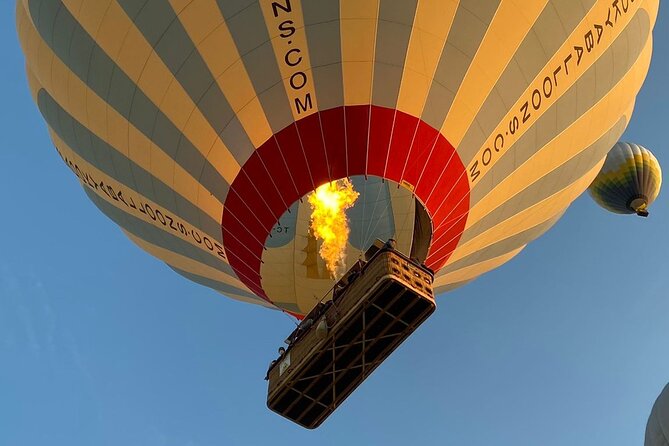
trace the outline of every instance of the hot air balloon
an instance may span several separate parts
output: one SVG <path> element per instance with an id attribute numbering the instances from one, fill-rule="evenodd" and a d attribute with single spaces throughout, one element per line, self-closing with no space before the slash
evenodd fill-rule
<path id="1" fill-rule="evenodd" d="M 644 147 L 632 143 L 618 142 L 610 151 L 601 170 L 589 188 L 589 192 L 593 198 L 601 207 L 614 213 L 623 214 L 636 214 L 644 217 L 648 217 L 648 208 L 658 196 L 662 181 L 660 165 L 652 153 Z"/>
<path id="2" fill-rule="evenodd" d="M 17 0 L 17 28 L 25 56 L 30 89 L 60 157 L 81 183 L 90 200 L 122 229 L 130 240 L 187 278 L 236 299 L 299 315 L 307 314 L 334 283 L 338 268 L 349 269 L 377 239 L 396 239 L 397 250 L 435 270 L 435 291 L 451 290 L 510 260 L 530 242 L 550 228 L 599 173 L 606 154 L 625 130 L 649 65 L 658 0 L 633 1 L 395 0 Z M 324 185 L 347 191 L 350 183 L 352 203 L 337 204 L 345 214 L 344 242 L 330 271 L 321 249 L 324 241 L 312 231 L 312 193 Z"/>
<path id="3" fill-rule="evenodd" d="M 648 420 L 646 429 L 644 446 L 669 446 L 669 383 L 658 397 L 653 407 Z"/>

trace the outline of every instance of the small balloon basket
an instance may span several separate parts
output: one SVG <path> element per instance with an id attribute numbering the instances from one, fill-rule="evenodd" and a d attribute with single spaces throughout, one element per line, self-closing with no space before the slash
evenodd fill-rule
<path id="1" fill-rule="evenodd" d="M 335 286 L 330 300 L 318 304 L 287 339 L 287 348 L 279 348 L 280 355 L 270 366 L 267 376 L 269 382 L 267 405 L 273 411 L 306 428 L 314 429 L 327 419 L 348 396 L 403 342 L 433 313 L 436 308 L 432 286 L 433 274 L 428 268 L 410 259 L 394 249 L 392 242 L 384 243 L 378 240 L 367 252 L 365 258 L 354 265 Z"/>

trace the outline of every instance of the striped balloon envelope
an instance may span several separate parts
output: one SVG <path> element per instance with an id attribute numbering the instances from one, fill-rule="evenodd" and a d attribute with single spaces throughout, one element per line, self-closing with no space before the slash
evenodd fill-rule
<path id="1" fill-rule="evenodd" d="M 646 426 L 644 446 L 669 446 L 669 384 L 667 384 L 662 391 L 655 402 L 650 413 Z"/>
<path id="2" fill-rule="evenodd" d="M 641 216 L 648 216 L 648 208 L 655 200 L 659 194 L 662 181 L 661 167 L 654 155 L 647 149 L 637 144 L 622 142 L 618 142 L 608 154 L 601 170 L 589 188 L 589 192 L 595 201 L 605 209 L 617 214 L 637 214 Z"/>
<path id="3" fill-rule="evenodd" d="M 124 0 L 17 0 L 17 28 L 26 58 L 30 89 L 58 151 L 92 201 L 138 245 L 182 275 L 233 298 L 304 315 L 334 283 L 318 253 L 318 242 L 310 231 L 307 195 L 330 180 L 349 178 L 360 196 L 348 213 L 350 233 L 346 250 L 349 267 L 374 240 L 395 237 L 399 249 L 436 270 L 436 291 L 450 290 L 508 261 L 555 223 L 572 201 L 587 189 L 627 124 L 649 65 L 658 0 Z"/>

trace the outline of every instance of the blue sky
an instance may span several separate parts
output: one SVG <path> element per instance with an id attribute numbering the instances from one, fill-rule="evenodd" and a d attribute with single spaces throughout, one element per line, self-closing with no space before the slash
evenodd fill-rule
<path id="1" fill-rule="evenodd" d="M 506 265 L 456 291 L 439 297 L 437 311 L 318 431 L 306 431 L 266 410 L 265 368 L 293 324 L 280 313 L 234 302 L 176 276 L 168 267 L 140 251 L 87 200 L 76 178 L 65 168 L 48 138 L 47 130 L 29 94 L 14 26 L 14 1 L 4 0 L 0 6 L 0 86 L 4 103 L 0 110 L 0 431 L 0 445 L 112 445 L 185 446 L 279 444 L 450 445 L 609 446 L 642 444 L 645 425 L 652 403 L 669 378 L 669 244 L 667 192 L 660 196 L 648 219 L 610 215 L 596 207 L 587 195 L 580 197 L 553 229 Z M 646 145 L 667 167 L 669 160 L 666 133 L 669 110 L 669 12 L 663 3 L 656 26 L 653 63 L 624 139 Z"/>

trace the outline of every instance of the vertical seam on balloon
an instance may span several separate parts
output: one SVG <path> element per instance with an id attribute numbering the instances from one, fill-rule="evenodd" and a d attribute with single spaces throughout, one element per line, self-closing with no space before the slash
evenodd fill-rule
<path id="1" fill-rule="evenodd" d="M 416 20 L 418 16 L 418 8 L 419 2 L 417 1 L 414 9 L 414 13 L 410 32 L 407 43 L 407 47 L 404 55 L 404 59 L 402 67 L 402 75 L 400 79 L 400 83 L 395 101 L 395 105 L 394 109 L 398 109 L 398 104 L 402 83 L 404 76 L 404 68 L 407 64 L 407 60 L 409 55 L 409 49 L 410 43 L 416 29 Z M 424 109 L 427 98 L 427 93 L 424 102 L 423 100 L 423 105 L 418 117 L 417 115 L 416 125 L 402 171 L 399 178 L 398 187 L 403 180 L 405 171 L 413 149 L 414 140 L 421 122 L 422 110 Z M 439 138 L 439 133 L 437 129 L 437 135 L 433 144 L 433 148 Z M 419 182 L 420 177 L 416 180 L 416 185 L 413 185 L 415 191 Z M 426 162 L 423 167 L 423 172 L 427 164 Z M 447 39 L 447 35 L 444 41 L 444 46 Z M 443 45 L 442 47 L 442 53 L 443 51 Z"/>
<path id="2" fill-rule="evenodd" d="M 386 154 L 383 173 L 383 177 L 387 177 L 387 170 L 390 153 L 390 149 L 392 145 L 392 141 L 393 139 L 395 126 L 397 115 L 397 109 L 393 109 L 393 118 L 389 137 L 386 149 Z"/>
<path id="3" fill-rule="evenodd" d="M 255 156 L 257 156 L 259 161 L 261 164 L 272 184 L 277 192 L 277 194 L 281 200 L 282 203 L 286 209 L 288 209 L 290 205 L 285 201 L 283 196 L 279 193 L 278 192 L 279 189 L 275 182 L 273 177 L 269 174 L 269 170 L 268 170 L 262 157 L 259 154 Z M 252 180 L 250 179 L 247 174 L 248 181 Z M 281 217 L 282 216 L 277 217 L 280 219 Z"/>
<path id="4" fill-rule="evenodd" d="M 253 232 L 247 228 L 245 222 L 243 221 L 228 207 L 228 214 L 236 220 L 246 231 L 259 245 L 259 246 L 264 247 L 265 242 L 258 240 Z M 264 226 L 263 222 L 258 218 L 256 213 L 249 206 L 246 200 L 242 197 L 235 191 L 234 193 L 240 201 L 253 217 L 260 225 L 261 227 L 265 227 Z M 234 236 L 232 237 L 241 244 L 248 249 L 247 245 L 241 242 L 243 241 L 238 238 Z M 253 255 L 259 260 L 262 260 L 261 257 L 256 254 Z"/>
<path id="5" fill-rule="evenodd" d="M 257 188 L 255 183 L 249 176 L 246 171 L 242 170 L 241 172 L 247 179 L 255 191 L 262 201 L 262 202 L 272 216 L 278 221 L 281 215 L 276 215 L 268 203 L 265 199 L 264 194 Z M 245 200 L 243 200 L 247 208 L 252 211 L 258 222 L 262 224 L 257 217 L 255 212 L 251 209 L 249 207 Z M 263 246 L 264 245 L 265 241 L 262 241 Z M 238 197 L 241 199 L 243 197 Z"/>
<path id="6" fill-rule="evenodd" d="M 438 60 L 436 62 L 430 76 L 431 81 L 424 98 L 418 118 L 421 120 L 425 110 L 429 96 L 429 94 L 431 87 L 434 82 L 434 76 L 439 66 L 442 57 L 443 57 L 445 48 L 452 29 L 453 22 L 457 13 L 457 7 L 450 22 L 449 29 L 444 37 Z M 439 138 L 437 138 L 432 146 L 428 155 L 426 158 L 426 162 L 416 182 L 415 189 L 417 190 L 421 181 L 429 160 L 432 156 L 432 154 Z M 447 162 L 448 165 L 453 155 L 452 153 Z M 432 192 L 432 190 L 425 201 L 427 202 Z M 454 153 L 458 150 L 454 146 Z M 436 185 L 441 177 L 434 183 Z M 440 135 L 440 130 L 435 128 Z M 448 137 L 442 134 L 446 138 Z M 433 191 L 435 186 L 433 187 Z"/>
<path id="7" fill-rule="evenodd" d="M 256 293 L 260 297 L 269 302 L 273 304 L 273 303 L 266 295 L 263 290 L 261 286 L 257 284 L 255 280 L 250 278 L 244 273 L 240 271 L 236 268 L 232 268 L 238 277 L 242 276 L 245 280 L 242 281 L 250 290 Z M 233 252 L 230 252 L 229 255 L 235 259 L 235 261 L 243 264 L 252 271 L 253 269 L 246 264 L 238 255 Z"/>
<path id="8" fill-rule="evenodd" d="M 288 164 L 285 159 L 281 146 L 279 143 L 278 139 L 276 138 L 276 134 L 273 134 L 272 137 L 274 140 L 276 144 L 278 149 L 277 151 L 280 155 L 292 184 L 294 188 L 296 196 L 301 197 L 301 196 L 298 189 L 296 184 L 293 178 L 291 169 L 289 168 Z"/>
<path id="9" fill-rule="evenodd" d="M 367 170 L 369 151 L 369 146 L 373 97 L 374 81 L 374 76 L 376 61 L 375 63 L 378 38 L 378 28 L 380 17 L 381 0 L 378 0 L 374 24 L 374 45 L 372 51 L 371 64 L 369 88 L 369 101 L 368 108 L 367 131 L 367 137 L 365 149 L 365 164 L 364 173 L 366 179 L 368 172 Z"/>
<path id="10" fill-rule="evenodd" d="M 329 162 L 328 151 L 326 143 L 326 140 L 322 126 L 321 113 L 316 113 L 318 118 L 319 125 L 321 137 L 323 145 L 323 148 L 325 156 L 326 166 L 330 182 L 332 182 L 332 171 Z"/>
<path id="11" fill-rule="evenodd" d="M 414 129 L 411 141 L 409 144 L 409 148 L 405 159 L 403 168 L 399 177 L 398 188 L 404 179 L 404 175 L 408 164 L 412 156 L 412 152 L 414 147 L 415 139 L 421 122 L 418 118 L 416 121 L 416 125 Z M 438 141 L 438 137 L 435 137 L 434 144 Z M 415 185 L 414 188 L 415 191 Z"/>
<path id="12" fill-rule="evenodd" d="M 366 246 L 372 236 L 373 237 L 375 231 L 382 219 L 383 218 L 377 218 L 374 225 L 369 233 L 369 236 L 365 238 L 363 246 Z M 388 211 L 391 207 L 392 202 L 392 198 L 389 193 L 389 197 L 384 209 L 380 216 L 387 215 Z M 379 197 L 381 193 L 382 187 L 379 187 L 379 191 L 377 195 L 377 201 L 376 199 L 375 204 L 374 211 L 376 208 L 376 204 L 379 200 Z M 380 184 L 383 186 L 385 183 Z"/>
<path id="13" fill-rule="evenodd" d="M 295 129 L 300 147 L 302 154 L 304 158 L 307 169 L 307 173 L 309 174 L 310 182 L 312 186 L 312 190 L 315 190 L 315 186 L 309 162 L 309 158 L 307 157 L 299 130 L 296 122 L 292 122 Z"/>
<path id="14" fill-rule="evenodd" d="M 343 114 L 344 132 L 345 164 L 345 171 L 346 175 L 345 175 L 348 179 L 349 175 L 349 171 L 348 152 L 348 141 L 347 122 L 346 113 L 347 107 L 345 104 L 343 107 Z"/>
<path id="15" fill-rule="evenodd" d="M 361 239 L 364 246 L 373 233 L 373 230 L 370 230 L 371 226 L 371 220 L 365 229 L 365 224 L 361 225 L 361 232 L 364 227 L 364 231 L 362 239 Z M 382 185 L 377 189 L 377 193 L 373 206 L 371 214 L 372 216 L 375 215 L 377 206 L 381 193 L 383 184 L 386 184 L 382 182 Z M 366 201 L 363 201 L 363 204 L 366 204 Z M 364 212 L 363 214 L 363 222 L 364 220 Z M 367 182 L 364 183 L 367 185 Z"/>

